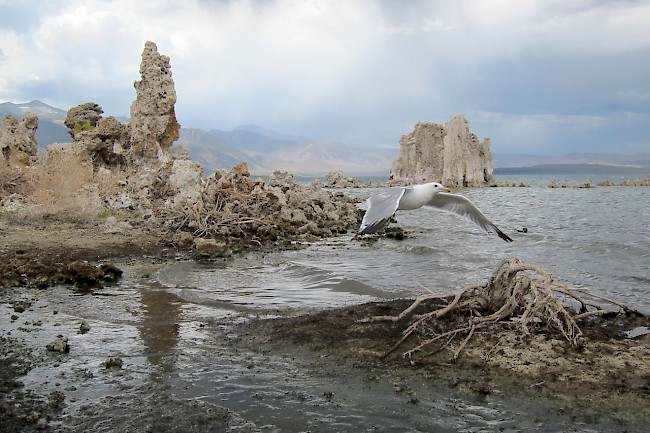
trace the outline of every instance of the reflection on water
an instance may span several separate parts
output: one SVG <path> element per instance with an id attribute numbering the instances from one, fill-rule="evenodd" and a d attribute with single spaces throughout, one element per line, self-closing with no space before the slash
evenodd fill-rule
<path id="1" fill-rule="evenodd" d="M 146 348 L 146 358 L 152 364 L 160 367 L 160 372 L 152 371 L 153 378 L 159 377 L 161 373 L 168 373 L 175 370 L 174 357 L 168 355 L 179 341 L 180 318 L 182 302 L 177 296 L 161 288 L 156 288 L 153 284 L 152 287 L 142 290 L 140 294 L 140 299 L 142 303 L 142 314 L 138 329 L 142 342 Z"/>

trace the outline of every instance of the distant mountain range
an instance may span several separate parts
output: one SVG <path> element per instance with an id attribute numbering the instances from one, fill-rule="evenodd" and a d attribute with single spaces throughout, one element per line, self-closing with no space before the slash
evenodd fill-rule
<path id="1" fill-rule="evenodd" d="M 192 159 L 202 165 L 207 173 L 218 169 L 229 169 L 242 161 L 246 161 L 252 174 L 267 175 L 276 170 L 285 170 L 297 175 L 324 175 L 331 171 L 340 170 L 350 175 L 381 176 L 388 176 L 388 170 L 397 151 L 393 149 L 367 149 L 351 148 L 302 137 L 298 137 L 267 130 L 255 125 L 245 125 L 230 131 L 181 128 L 179 140 L 174 144 L 188 151 Z M 67 111 L 53 107 L 36 100 L 26 103 L 17 104 L 9 102 L 0 104 L 0 117 L 9 114 L 19 119 L 28 111 L 35 112 L 39 115 L 39 126 L 37 130 L 37 140 L 40 148 L 44 153 L 47 146 L 52 143 L 65 143 L 71 140 L 66 128 L 63 124 Z"/>
<path id="2" fill-rule="evenodd" d="M 513 170 L 528 169 L 535 166 L 537 171 L 544 170 L 550 170 L 557 174 L 563 168 L 572 172 L 566 174 L 577 174 L 584 173 L 584 170 L 604 170 L 604 166 L 609 166 L 618 171 L 614 174 L 622 174 L 627 170 L 648 171 L 650 168 L 650 153 L 640 154 L 607 154 L 603 153 L 581 154 L 572 153 L 563 155 L 547 156 L 524 154 L 494 154 L 494 164 L 495 170 Z"/>
<path id="3" fill-rule="evenodd" d="M 228 169 L 242 161 L 246 161 L 252 173 L 261 175 L 268 174 L 275 170 L 284 170 L 297 175 L 320 176 L 334 170 L 340 170 L 350 176 L 388 176 L 392 161 L 399 155 L 398 144 L 393 148 L 363 148 L 338 145 L 308 138 L 289 135 L 265 129 L 255 125 L 243 125 L 231 131 L 181 128 L 180 139 L 174 144 L 188 151 L 193 160 L 200 163 L 208 173 L 217 169 Z M 650 173 L 650 153 L 633 155 L 607 154 L 572 154 L 557 156 L 546 156 L 523 154 L 494 154 L 495 174 L 529 174 L 638 173 L 642 175 Z M 43 152 L 48 144 L 70 142 L 70 137 L 63 123 L 68 112 L 36 100 L 26 103 L 0 103 L 0 117 L 9 114 L 19 119 L 28 111 L 37 113 L 39 117 L 39 126 L 36 134 L 39 147 Z"/>

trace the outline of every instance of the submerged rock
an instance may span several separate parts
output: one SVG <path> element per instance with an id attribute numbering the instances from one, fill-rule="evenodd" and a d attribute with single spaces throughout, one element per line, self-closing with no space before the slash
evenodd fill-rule
<path id="1" fill-rule="evenodd" d="M 194 241 L 194 246 L 198 257 L 206 259 L 221 258 L 232 256 L 232 252 L 228 246 L 223 242 L 212 239 L 195 238 Z"/>
<path id="2" fill-rule="evenodd" d="M 82 321 L 79 328 L 79 332 L 80 334 L 84 334 L 90 331 L 91 327 L 90 326 L 86 321 Z"/>

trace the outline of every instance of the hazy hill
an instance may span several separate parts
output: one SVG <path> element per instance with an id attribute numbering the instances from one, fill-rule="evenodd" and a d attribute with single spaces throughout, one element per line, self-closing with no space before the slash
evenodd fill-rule
<path id="1" fill-rule="evenodd" d="M 259 127 L 255 125 L 244 125 L 231 131 L 211 130 L 209 134 L 228 143 L 234 147 L 246 153 L 251 160 L 262 170 L 268 172 L 276 169 L 288 171 L 300 175 L 323 175 L 332 170 L 341 170 L 348 174 L 365 175 L 377 175 L 388 176 L 389 167 L 397 152 L 394 148 L 389 150 L 352 148 L 342 145 L 337 145 L 317 140 L 289 135 Z"/>
<path id="2" fill-rule="evenodd" d="M 649 167 L 637 167 L 626 165 L 609 165 L 601 164 L 582 163 L 578 164 L 544 164 L 522 167 L 502 167 L 494 169 L 494 175 L 520 175 L 525 174 L 554 175 L 577 174 L 593 175 L 597 174 L 608 175 L 637 175 L 642 176 L 647 175 L 650 171 Z"/>
<path id="3" fill-rule="evenodd" d="M 202 165 L 207 173 L 219 168 L 228 169 L 245 160 L 249 165 L 249 170 L 255 173 L 265 172 L 266 168 L 260 167 L 257 163 L 257 158 L 244 150 L 234 146 L 226 140 L 216 137 L 212 134 L 201 129 L 181 128 L 179 140 L 173 146 L 177 145 L 188 151 L 192 159 Z"/>
<path id="4" fill-rule="evenodd" d="M 209 134 L 224 141 L 236 145 L 239 149 L 267 153 L 302 144 L 309 141 L 310 139 L 282 134 L 277 132 L 265 129 L 255 125 L 244 125 L 238 127 L 231 131 L 216 130 L 216 129 L 208 131 Z"/>
<path id="5" fill-rule="evenodd" d="M 519 168 L 550 164 L 556 165 L 593 164 L 615 166 L 620 166 L 641 167 L 650 168 L 650 153 L 642 154 L 606 154 L 602 153 L 584 154 L 579 154 L 574 153 L 570 154 L 545 156 L 525 154 L 494 154 L 494 168 L 507 168 L 514 167 Z"/>

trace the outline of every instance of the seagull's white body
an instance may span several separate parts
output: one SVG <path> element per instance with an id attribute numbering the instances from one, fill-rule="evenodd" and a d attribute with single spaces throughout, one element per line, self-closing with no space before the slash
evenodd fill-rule
<path id="1" fill-rule="evenodd" d="M 450 193 L 448 189 L 436 182 L 422 184 L 403 187 L 393 187 L 371 196 L 367 201 L 368 206 L 360 228 L 356 236 L 373 233 L 384 227 L 397 210 L 414 210 L 426 205 L 442 210 L 454 213 L 469 219 L 487 232 L 496 233 L 499 237 L 508 242 L 513 240 L 504 233 L 493 223 L 468 199 L 460 195 Z"/>

